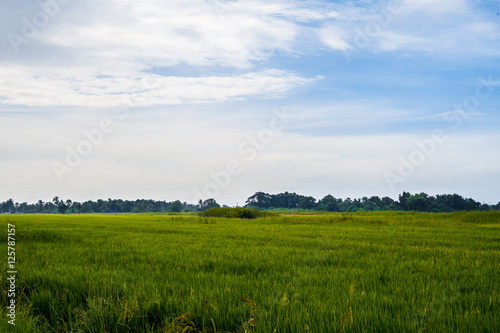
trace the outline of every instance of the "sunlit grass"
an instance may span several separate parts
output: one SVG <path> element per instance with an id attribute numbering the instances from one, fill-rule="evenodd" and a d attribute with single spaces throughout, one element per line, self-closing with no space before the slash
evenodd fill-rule
<path id="1" fill-rule="evenodd" d="M 15 328 L 7 324 L 5 313 L 8 298 L 2 292 L 1 329 L 5 331 L 30 332 L 229 332 L 423 332 L 495 332 L 500 326 L 500 228 L 500 212 L 476 212 L 444 214 L 381 212 L 314 214 L 281 211 L 279 216 L 247 220 L 199 217 L 195 215 L 148 214 L 142 215 L 0 215 L 1 226 L 6 234 L 7 222 L 16 225 L 18 270 L 17 291 L 18 308 Z M 6 245 L 3 238 L 0 250 L 6 253 Z M 6 279 L 3 273 L 1 281 L 5 291 Z"/>

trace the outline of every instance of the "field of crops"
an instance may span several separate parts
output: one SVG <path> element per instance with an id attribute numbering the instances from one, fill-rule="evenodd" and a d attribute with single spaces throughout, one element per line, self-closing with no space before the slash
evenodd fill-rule
<path id="1" fill-rule="evenodd" d="M 478 212 L 443 214 L 391 212 L 313 214 L 282 212 L 278 215 L 249 220 L 199 217 L 195 215 L 0 215 L 2 286 L 0 331 L 6 332 L 322 332 L 499 332 L 500 323 L 500 212 Z M 7 323 L 7 226 L 10 222 L 16 229 L 16 257 L 17 263 L 16 298 L 16 326 Z"/>

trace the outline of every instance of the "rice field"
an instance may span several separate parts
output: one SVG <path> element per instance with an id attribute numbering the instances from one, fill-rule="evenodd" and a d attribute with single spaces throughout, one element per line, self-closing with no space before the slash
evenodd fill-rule
<path id="1" fill-rule="evenodd" d="M 285 212 L 252 220 L 201 217 L 192 214 L 62 215 L 0 215 L 1 282 L 2 286 L 0 331 L 6 332 L 320 332 L 499 332 L 500 326 L 500 211 L 436 214 L 405 212 L 312 213 Z M 8 223 L 16 228 L 16 309 L 15 326 L 8 323 L 8 290 L 7 235 Z"/>

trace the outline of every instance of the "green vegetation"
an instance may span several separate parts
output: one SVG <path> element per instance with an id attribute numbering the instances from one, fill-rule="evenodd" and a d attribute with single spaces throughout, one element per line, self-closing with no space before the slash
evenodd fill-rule
<path id="1" fill-rule="evenodd" d="M 190 212 L 201 211 L 220 206 L 214 199 L 201 200 L 195 205 L 181 202 L 178 200 L 172 202 L 138 199 L 133 201 L 129 200 L 113 199 L 92 201 L 90 200 L 80 203 L 69 199 L 63 200 L 56 196 L 51 202 L 45 202 L 41 200 L 33 204 L 14 202 L 12 198 L 4 202 L 0 202 L 0 213 L 35 214 L 39 213 L 46 214 L 52 214 L 56 213 L 60 214 L 85 213 L 136 213 L 159 212 Z"/>
<path id="2" fill-rule="evenodd" d="M 264 217 L 272 214 L 267 212 L 255 209 L 239 207 L 230 208 L 228 207 L 223 207 L 221 208 L 211 208 L 205 211 L 198 213 L 200 216 L 209 217 L 235 218 L 244 219 L 255 219 L 259 217 Z"/>
<path id="3" fill-rule="evenodd" d="M 426 193 L 414 194 L 403 192 L 396 201 L 388 197 L 381 198 L 377 196 L 365 197 L 358 199 L 345 198 L 347 199 L 336 198 L 331 195 L 327 195 L 322 199 L 318 201 L 314 198 L 310 196 L 304 196 L 299 194 L 286 192 L 277 194 L 270 194 L 262 192 L 257 192 L 246 200 L 246 206 L 261 209 L 292 209 L 322 211 L 337 212 L 380 211 L 410 211 L 433 212 L 477 211 L 496 210 L 500 210 L 500 203 L 493 205 L 482 204 L 472 199 L 463 197 L 457 194 L 449 194 L 430 196 Z"/>
<path id="4" fill-rule="evenodd" d="M 364 197 L 357 199 L 345 198 L 347 199 L 336 198 L 331 195 L 327 195 L 322 199 L 318 201 L 314 197 L 287 192 L 276 194 L 270 194 L 262 192 L 257 192 L 246 200 L 245 207 L 263 210 L 286 210 L 293 209 L 301 211 L 355 212 L 360 211 L 410 211 L 433 212 L 477 211 L 500 210 L 500 202 L 494 205 L 482 204 L 472 199 L 463 197 L 457 194 L 447 194 L 431 196 L 425 193 L 413 194 L 404 191 L 396 201 L 388 197 L 379 198 L 378 196 Z M 61 214 L 82 213 L 136 213 L 159 212 L 197 212 L 220 207 L 216 200 L 212 198 L 201 200 L 195 205 L 177 200 L 173 202 L 160 201 L 140 199 L 133 201 L 128 200 L 114 199 L 81 202 L 74 202 L 69 199 L 65 201 L 56 196 L 51 202 L 45 202 L 41 200 L 34 204 L 22 203 L 15 202 L 11 199 L 0 203 L 0 213 L 11 213 L 34 214 L 39 213 L 48 214 L 57 213 Z"/>
<path id="5" fill-rule="evenodd" d="M 16 226 L 17 290 L 16 327 L 7 324 L 6 273 L 1 275 L 2 293 L 0 300 L 0 331 L 7 332 L 330 332 L 496 332 L 500 326 L 500 211 L 434 214 L 409 212 L 298 213 L 292 211 L 251 220 L 202 217 L 193 214 L 103 215 L 0 215 L 0 252 L 7 253 L 6 234 L 8 222 Z M 6 272 L 7 260 L 4 254 L 1 267 Z"/>

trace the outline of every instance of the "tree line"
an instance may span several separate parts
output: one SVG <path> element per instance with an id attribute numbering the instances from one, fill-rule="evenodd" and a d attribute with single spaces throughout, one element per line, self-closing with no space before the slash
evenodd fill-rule
<path id="1" fill-rule="evenodd" d="M 480 203 L 472 199 L 463 197 L 457 194 L 446 194 L 431 196 L 425 193 L 413 194 L 405 192 L 399 195 L 398 200 L 394 200 L 389 197 L 382 197 L 374 196 L 355 199 L 348 198 L 344 199 L 328 195 L 319 200 L 311 196 L 306 196 L 295 193 L 286 192 L 277 194 L 270 194 L 262 192 L 257 192 L 246 200 L 245 207 L 263 210 L 278 209 L 295 209 L 317 211 L 343 212 L 397 210 L 404 211 L 439 212 L 500 210 L 500 202 L 494 205 Z M 0 213 L 15 213 L 34 214 L 38 213 L 53 214 L 108 213 L 179 212 L 195 212 L 204 211 L 210 208 L 218 208 L 222 206 L 212 198 L 204 201 L 200 200 L 197 204 L 191 204 L 177 200 L 171 202 L 142 199 L 134 200 L 128 200 L 114 199 L 79 202 L 68 199 L 64 200 L 56 196 L 52 201 L 45 202 L 40 200 L 36 203 L 30 204 L 26 202 L 21 203 L 15 202 L 11 199 L 0 203 Z"/>
<path id="2" fill-rule="evenodd" d="M 381 211 L 395 210 L 404 211 L 439 212 L 470 211 L 475 210 L 480 211 L 496 209 L 494 210 L 500 210 L 500 202 L 495 205 L 490 205 L 478 202 L 472 199 L 463 197 L 457 194 L 446 194 L 431 196 L 425 193 L 411 194 L 407 192 L 400 194 L 397 201 L 389 197 L 382 197 L 374 196 L 355 199 L 348 198 L 343 199 L 328 195 L 318 201 L 315 198 L 287 192 L 276 194 L 270 194 L 262 192 L 258 192 L 247 199 L 246 206 L 261 209 L 298 209 L 336 212 Z"/>
<path id="3" fill-rule="evenodd" d="M 133 200 L 112 199 L 104 200 L 100 199 L 96 201 L 89 200 L 84 202 L 71 201 L 70 199 L 64 200 L 56 196 L 52 201 L 45 202 L 39 199 L 37 203 L 30 204 L 26 202 L 20 203 L 15 202 L 11 199 L 4 202 L 0 203 L 0 213 L 11 213 L 34 214 L 40 213 L 51 214 L 69 214 L 92 213 L 134 213 L 157 212 L 189 212 L 204 211 L 210 208 L 217 208 L 221 206 L 213 199 L 200 200 L 198 204 L 189 204 L 178 200 L 170 202 L 143 199 Z"/>

